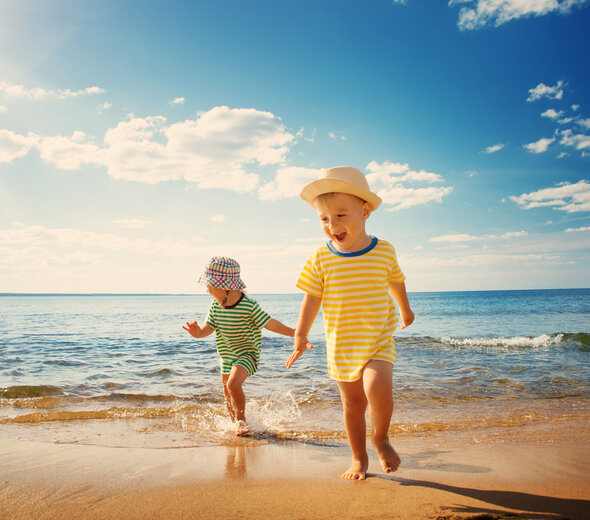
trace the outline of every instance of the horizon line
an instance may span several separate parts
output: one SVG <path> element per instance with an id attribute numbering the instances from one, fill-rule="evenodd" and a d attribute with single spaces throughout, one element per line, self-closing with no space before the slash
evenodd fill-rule
<path id="1" fill-rule="evenodd" d="M 119 293 L 115 292 L 0 292 L 0 297 L 13 296 L 210 296 L 206 293 L 169 293 L 147 292 L 123 292 Z M 426 291 L 408 291 L 408 294 L 456 293 L 485 292 L 512 292 L 535 291 L 589 290 L 590 287 L 563 287 L 559 288 L 540 288 L 518 289 L 490 289 L 456 290 Z M 304 293 L 300 292 L 270 293 L 263 292 L 255 292 L 249 294 L 286 296 L 289 295 L 300 295 Z"/>

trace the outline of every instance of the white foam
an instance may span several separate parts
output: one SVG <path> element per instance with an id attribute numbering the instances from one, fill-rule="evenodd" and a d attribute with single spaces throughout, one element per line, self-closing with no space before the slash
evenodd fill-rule
<path id="1" fill-rule="evenodd" d="M 563 338 L 563 334 L 551 335 L 545 334 L 535 337 L 527 337 L 523 336 L 517 337 L 477 338 L 461 338 L 443 337 L 439 338 L 440 342 L 446 345 L 453 346 L 482 348 L 497 347 L 509 349 L 529 348 L 538 349 L 550 348 L 560 344 Z"/>

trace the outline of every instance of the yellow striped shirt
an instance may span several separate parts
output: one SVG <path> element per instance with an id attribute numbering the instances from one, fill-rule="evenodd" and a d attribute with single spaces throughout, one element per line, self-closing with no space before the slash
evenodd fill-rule
<path id="1" fill-rule="evenodd" d="M 341 253 L 332 248 L 327 242 L 311 254 L 301 273 L 297 283 L 298 288 L 311 295 L 322 299 L 322 308 L 327 350 L 328 371 L 331 378 L 340 381 L 355 381 L 361 376 L 362 370 L 370 359 L 379 359 L 394 363 L 396 358 L 395 345 L 392 335 L 398 323 L 396 308 L 388 292 L 388 282 L 403 282 L 405 278 L 398 265 L 394 248 L 389 242 L 373 237 L 372 244 L 365 250 L 354 253 Z"/>

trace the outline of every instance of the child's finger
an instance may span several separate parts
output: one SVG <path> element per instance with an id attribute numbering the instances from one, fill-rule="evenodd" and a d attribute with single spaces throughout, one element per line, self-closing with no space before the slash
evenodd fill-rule
<path id="1" fill-rule="evenodd" d="M 300 357 L 301 353 L 298 351 L 294 351 L 289 358 L 285 364 L 286 368 L 291 368 L 292 364 Z"/>

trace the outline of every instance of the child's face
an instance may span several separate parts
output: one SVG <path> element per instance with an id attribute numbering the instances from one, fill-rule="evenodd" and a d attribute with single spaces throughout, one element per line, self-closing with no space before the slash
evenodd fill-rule
<path id="1" fill-rule="evenodd" d="M 314 206 L 320 219 L 323 231 L 330 240 L 334 248 L 341 252 L 355 252 L 363 250 L 371 244 L 371 238 L 365 233 L 365 222 L 370 214 L 369 204 L 352 195 L 341 193 L 335 193 L 327 197 L 314 201 Z"/>
<path id="2" fill-rule="evenodd" d="M 218 288 L 208 284 L 207 287 L 207 292 L 214 298 L 219 302 L 221 303 L 225 297 L 226 293 L 225 289 Z"/>

